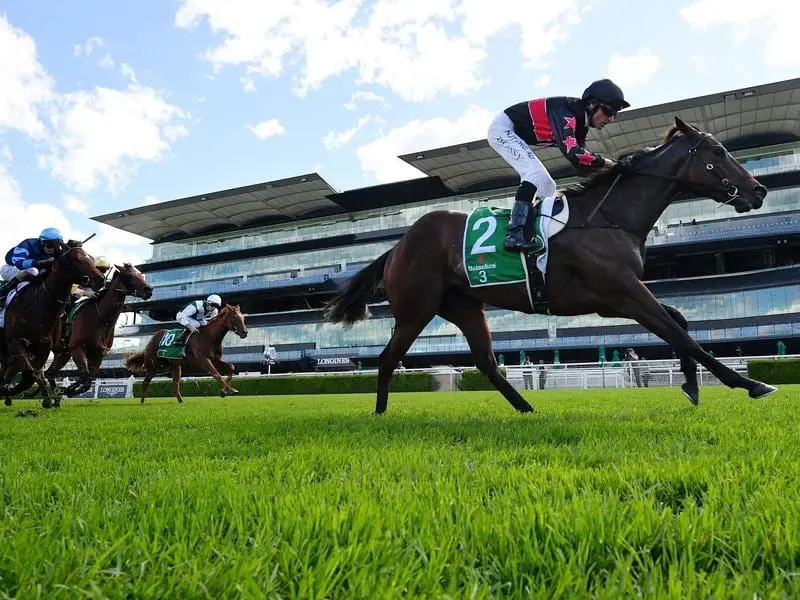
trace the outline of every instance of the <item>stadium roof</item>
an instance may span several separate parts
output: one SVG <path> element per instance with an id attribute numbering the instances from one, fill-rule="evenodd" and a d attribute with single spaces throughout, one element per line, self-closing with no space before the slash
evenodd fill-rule
<path id="1" fill-rule="evenodd" d="M 455 194 L 481 191 L 517 185 L 517 173 L 482 140 L 401 155 L 401 159 L 425 174 L 417 179 L 338 193 L 322 177 L 315 173 L 140 207 L 93 217 L 96 221 L 160 242 L 314 217 L 365 210 Z M 593 131 L 586 143 L 589 150 L 613 157 L 640 148 L 659 144 L 676 115 L 714 135 L 732 151 L 800 140 L 800 78 L 624 111 L 601 131 Z M 578 174 L 555 147 L 535 151 L 556 180 Z"/>
<path id="2" fill-rule="evenodd" d="M 337 192 L 319 174 L 312 173 L 299 176 L 206 194 L 110 213 L 92 218 L 98 221 L 152 240 L 161 241 L 226 231 L 300 218 L 306 218 L 344 212 L 343 208 L 327 197 Z"/>
<path id="3" fill-rule="evenodd" d="M 599 131 L 593 130 L 586 142 L 587 149 L 612 158 L 643 147 L 659 145 L 676 115 L 712 134 L 732 151 L 746 148 L 800 140 L 800 78 L 624 111 L 619 114 L 616 120 Z M 438 176 L 448 188 L 461 193 L 516 184 L 518 177 L 513 169 L 491 149 L 486 139 L 402 155 L 401 159 L 429 176 Z M 578 174 L 557 148 L 544 148 L 535 152 L 555 179 Z"/>

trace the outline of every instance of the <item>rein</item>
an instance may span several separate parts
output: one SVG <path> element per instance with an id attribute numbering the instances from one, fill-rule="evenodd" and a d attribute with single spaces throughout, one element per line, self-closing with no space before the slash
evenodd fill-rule
<path id="1" fill-rule="evenodd" d="M 609 221 L 610 226 L 591 226 L 595 228 L 620 229 L 637 236 L 637 233 L 619 225 L 602 209 L 602 205 L 609 196 L 623 175 L 647 177 L 681 183 L 686 183 L 686 177 L 674 176 L 653 172 L 634 170 L 618 173 L 608 190 L 581 225 L 572 228 L 588 228 L 593 218 L 598 211 Z M 706 170 L 715 175 L 726 188 L 729 199 L 719 204 L 727 205 L 734 201 L 739 195 L 738 187 L 731 185 L 729 180 L 721 176 L 713 163 L 707 162 L 705 166 Z M 688 159 L 685 164 L 685 170 L 688 175 L 691 159 L 697 157 L 697 149 L 708 140 L 707 136 L 703 135 L 699 141 L 688 150 Z M 715 194 L 718 190 L 704 185 L 692 184 L 694 188 L 709 195 Z"/>

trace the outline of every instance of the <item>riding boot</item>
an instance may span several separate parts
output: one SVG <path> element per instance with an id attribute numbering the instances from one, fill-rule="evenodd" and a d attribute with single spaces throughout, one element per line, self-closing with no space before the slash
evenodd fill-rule
<path id="1" fill-rule="evenodd" d="M 510 219 L 507 235 L 504 241 L 504 249 L 508 251 L 525 252 L 533 252 L 537 253 L 545 248 L 538 236 L 534 236 L 534 239 L 529 241 L 524 238 L 524 227 L 531 207 L 530 202 L 515 200 Z"/>
<path id="2" fill-rule="evenodd" d="M 16 278 L 13 278 L 9 280 L 2 283 L 4 284 L 0 288 L 0 308 L 3 308 L 5 304 L 5 301 L 8 295 L 16 286 L 18 282 Z"/>

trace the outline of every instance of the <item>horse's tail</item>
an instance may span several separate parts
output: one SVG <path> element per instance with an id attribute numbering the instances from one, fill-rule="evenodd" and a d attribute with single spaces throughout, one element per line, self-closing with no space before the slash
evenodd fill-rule
<path id="1" fill-rule="evenodd" d="M 347 282 L 344 289 L 325 305 L 325 317 L 329 322 L 350 325 L 358 321 L 366 319 L 370 316 L 367 306 L 367 302 L 376 290 L 383 279 L 384 268 L 392 250 L 389 250 L 360 271 Z"/>
<path id="2" fill-rule="evenodd" d="M 129 370 L 133 372 L 137 372 L 142 373 L 146 371 L 145 366 L 145 351 L 141 351 L 128 355 L 125 359 L 125 367 Z"/>

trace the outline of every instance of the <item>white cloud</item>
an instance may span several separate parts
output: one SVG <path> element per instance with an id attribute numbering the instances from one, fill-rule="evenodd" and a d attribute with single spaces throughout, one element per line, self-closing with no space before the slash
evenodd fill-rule
<path id="1" fill-rule="evenodd" d="M 551 76 L 548 74 L 542 74 L 535 80 L 534 84 L 536 88 L 544 88 L 548 85 L 551 80 Z"/>
<path id="2" fill-rule="evenodd" d="M 207 50 L 203 55 L 217 71 L 228 66 L 242 66 L 248 74 L 256 73 L 266 77 L 281 77 L 287 67 L 296 67 L 294 91 L 302 96 L 319 87 L 328 79 L 352 70 L 357 71 L 357 84 L 377 84 L 392 90 L 407 101 L 429 100 L 440 93 L 463 94 L 479 88 L 487 82 L 480 72 L 489 38 L 511 28 L 520 32 L 522 53 L 529 65 L 541 65 L 542 59 L 567 38 L 570 30 L 580 19 L 580 7 L 587 0 L 567 0 L 546 4 L 524 0 L 384 0 L 364 4 L 358 0 L 344 0 L 331 4 L 324 0 L 288 0 L 278 3 L 232 0 L 226 3 L 209 0 L 182 0 L 175 18 L 176 27 L 194 28 L 206 21 L 213 32 L 223 38 L 220 44 Z"/>
<path id="3" fill-rule="evenodd" d="M 754 51 L 763 47 L 765 61 L 768 66 L 781 68 L 800 67 L 800 57 L 795 46 L 796 28 L 800 18 L 800 3 L 786 0 L 761 0 L 757 2 L 747 2 L 743 0 L 698 0 L 681 9 L 679 14 L 692 28 L 701 32 L 713 28 L 729 26 L 735 41 L 741 43 L 751 37 L 760 38 L 753 46 Z"/>
<path id="4" fill-rule="evenodd" d="M 17 130 L 36 138 L 43 138 L 47 132 L 40 116 L 40 108 L 42 103 L 48 100 L 53 92 L 54 83 L 38 61 L 34 40 L 25 32 L 13 26 L 0 14 L 0 57 L 14 57 L 0 60 L 0 131 L 7 128 Z"/>
<path id="5" fill-rule="evenodd" d="M 89 38 L 82 44 L 73 45 L 73 54 L 77 57 L 90 57 L 94 50 L 105 45 L 104 40 L 100 37 L 95 36 Z"/>
<path id="6" fill-rule="evenodd" d="M 286 132 L 284 128 L 277 119 L 273 118 L 268 120 L 262 121 L 253 126 L 248 125 L 248 127 L 259 139 L 264 140 L 271 137 L 285 135 Z"/>
<path id="7" fill-rule="evenodd" d="M 348 110 L 354 110 L 359 102 L 375 102 L 385 106 L 387 105 L 385 98 L 380 95 L 373 92 L 365 91 L 357 91 L 352 93 L 350 101 L 344 104 L 344 107 Z"/>
<path id="8" fill-rule="evenodd" d="M 252 92 L 256 90 L 256 88 L 252 78 L 248 77 L 241 77 L 240 80 L 244 90 L 247 93 Z"/>
<path id="9" fill-rule="evenodd" d="M 369 123 L 377 119 L 370 115 L 368 115 L 360 118 L 354 126 L 344 131 L 340 132 L 329 131 L 323 140 L 323 143 L 327 149 L 341 148 L 348 143 Z"/>
<path id="10" fill-rule="evenodd" d="M 113 192 L 127 182 L 141 162 L 162 160 L 168 153 L 172 142 L 188 133 L 182 121 L 189 116 L 165 99 L 162 92 L 137 83 L 132 67 L 123 63 L 120 71 L 132 81 L 125 89 L 98 87 L 93 90 L 64 93 L 54 93 L 54 82 L 38 62 L 34 40 L 23 31 L 13 27 L 0 15 L 0 56 L 13 56 L 14 60 L 0 61 L 0 129 L 9 128 L 18 130 L 37 140 L 46 141 L 38 157 L 40 166 L 50 170 L 51 175 L 79 194 L 89 192 L 102 182 Z M 89 55 L 103 43 L 99 38 L 91 38 L 79 48 L 81 55 Z"/>
<path id="11" fill-rule="evenodd" d="M 97 64 L 102 68 L 111 69 L 115 68 L 116 64 L 112 56 L 108 52 L 99 59 Z"/>
<path id="12" fill-rule="evenodd" d="M 392 129 L 382 137 L 359 147 L 356 152 L 364 171 L 373 175 L 376 180 L 384 183 L 421 177 L 425 175 L 396 156 L 454 144 L 468 140 L 485 138 L 489 124 L 494 115 L 488 111 L 472 105 L 466 112 L 454 121 L 439 117 L 427 120 L 415 119 Z"/>
<path id="13" fill-rule="evenodd" d="M 74 195 L 66 194 L 62 196 L 66 210 L 86 215 L 88 216 L 90 204 Z"/>
<path id="14" fill-rule="evenodd" d="M 155 204 L 160 202 L 160 200 L 156 197 L 151 195 L 147 195 L 143 200 L 142 205 L 146 206 Z"/>
<path id="15" fill-rule="evenodd" d="M 47 227 L 57 227 L 67 239 L 86 239 L 89 233 L 75 226 L 61 209 L 51 204 L 41 203 L 31 204 L 24 202 L 20 186 L 10 171 L 10 151 L 5 147 L 0 147 L 0 205 L 3 209 L 3 217 L 0 221 L 0 248 L 6 249 L 12 247 L 24 239 L 37 236 L 41 230 Z M 87 243 L 86 251 L 95 256 L 103 255 L 115 262 L 129 262 L 139 264 L 150 255 L 148 240 L 132 234 L 118 230 L 99 223 L 97 229 L 91 228 L 99 234 Z"/>
<path id="16" fill-rule="evenodd" d="M 611 58 L 607 70 L 607 76 L 618 84 L 624 90 L 634 88 L 650 80 L 661 67 L 661 60 L 648 48 L 643 48 L 635 54 L 629 55 L 622 55 L 614 53 Z"/>
<path id="17" fill-rule="evenodd" d="M 140 163 L 160 161 L 170 152 L 170 142 L 186 135 L 188 130 L 179 122 L 189 117 L 181 109 L 167 102 L 161 92 L 136 84 L 131 84 L 124 90 L 99 87 L 89 92 L 82 91 L 64 94 L 59 97 L 51 115 L 55 132 L 53 150 L 48 154 L 40 156 L 40 164 L 49 168 L 53 176 L 80 193 L 91 191 L 102 181 L 114 193 L 135 174 Z"/>

